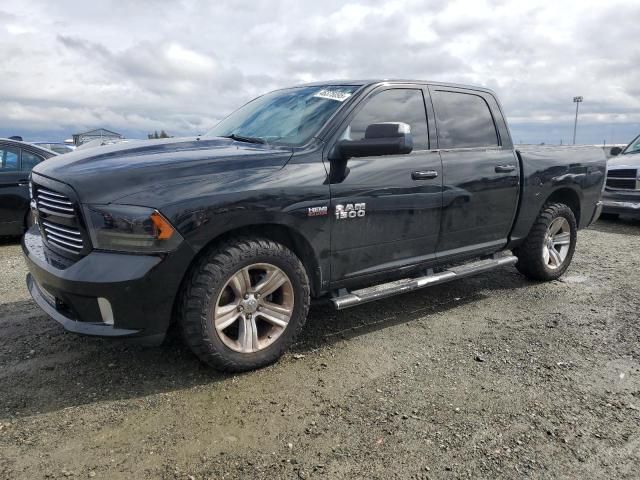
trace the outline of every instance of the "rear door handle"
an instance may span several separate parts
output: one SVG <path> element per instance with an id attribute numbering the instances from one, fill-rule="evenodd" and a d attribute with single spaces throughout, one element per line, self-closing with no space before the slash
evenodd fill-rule
<path id="1" fill-rule="evenodd" d="M 420 180 L 433 179 L 438 177 L 438 172 L 434 170 L 428 170 L 424 171 L 414 171 L 411 175 L 412 179 L 415 180 Z"/>
<path id="2" fill-rule="evenodd" d="M 506 173 L 514 171 L 516 169 L 515 165 L 499 165 L 495 167 L 495 172 L 498 173 Z"/>
<path id="3" fill-rule="evenodd" d="M 21 179 L 19 180 L 18 181 L 18 186 L 28 186 L 29 184 L 29 180 L 27 179 Z"/>

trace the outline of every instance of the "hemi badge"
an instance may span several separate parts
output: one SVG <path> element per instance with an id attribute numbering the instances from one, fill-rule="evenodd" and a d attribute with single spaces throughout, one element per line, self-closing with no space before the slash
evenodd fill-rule
<path id="1" fill-rule="evenodd" d="M 328 215 L 328 207 L 326 206 L 322 206 L 318 207 L 309 207 L 307 212 L 307 216 L 309 217 L 320 216 L 324 216 Z"/>

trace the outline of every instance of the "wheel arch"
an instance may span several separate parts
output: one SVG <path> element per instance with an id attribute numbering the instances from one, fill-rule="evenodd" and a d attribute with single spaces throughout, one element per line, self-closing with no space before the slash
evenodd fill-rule
<path id="1" fill-rule="evenodd" d="M 307 273 L 310 284 L 312 296 L 316 296 L 320 294 L 322 282 L 322 277 L 319 262 L 311 243 L 299 232 L 287 225 L 276 223 L 262 223 L 245 225 L 228 230 L 213 238 L 200 249 L 194 257 L 183 278 L 182 284 L 190 273 L 193 265 L 197 264 L 200 258 L 223 243 L 235 238 L 265 238 L 282 244 L 291 250 L 301 261 Z"/>
<path id="2" fill-rule="evenodd" d="M 581 200 L 579 195 L 574 189 L 567 187 L 561 187 L 551 193 L 543 204 L 542 208 L 549 203 L 562 203 L 568 206 L 572 211 L 575 217 L 577 226 L 580 227 L 581 211 Z"/>
<path id="3" fill-rule="evenodd" d="M 507 248 L 510 249 L 516 248 L 523 243 L 533 227 L 536 220 L 547 204 L 552 203 L 562 203 L 567 205 L 573 213 L 579 229 L 581 220 L 586 216 L 582 214 L 583 206 L 582 192 L 571 186 L 565 185 L 561 185 L 550 192 L 545 189 L 526 189 L 520 205 L 516 219 Z"/>

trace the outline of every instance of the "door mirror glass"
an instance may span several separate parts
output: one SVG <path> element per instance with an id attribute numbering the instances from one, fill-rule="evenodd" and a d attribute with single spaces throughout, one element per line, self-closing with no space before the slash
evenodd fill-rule
<path id="1" fill-rule="evenodd" d="M 623 149 L 617 146 L 615 146 L 610 149 L 610 155 L 613 156 L 617 156 L 621 154 L 622 150 Z"/>
<path id="2" fill-rule="evenodd" d="M 360 140 L 349 140 L 345 139 L 338 142 L 336 148 L 340 158 L 345 159 L 353 157 L 362 157 L 407 154 L 413 150 L 413 139 L 411 133 L 411 129 L 408 124 L 400 122 L 385 122 L 371 124 L 366 127 L 364 138 Z"/>

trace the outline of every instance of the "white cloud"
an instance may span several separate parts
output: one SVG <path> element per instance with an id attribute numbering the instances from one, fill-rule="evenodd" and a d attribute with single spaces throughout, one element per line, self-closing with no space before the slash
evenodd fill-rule
<path id="1" fill-rule="evenodd" d="M 176 43 L 171 43 L 165 51 L 166 58 L 177 67 L 193 72 L 197 72 L 212 73 L 215 63 L 213 59 L 207 56 L 192 50 L 187 49 Z"/>
<path id="2" fill-rule="evenodd" d="M 102 126 L 137 136 L 161 127 L 175 135 L 201 133 L 234 108 L 261 92 L 291 84 L 334 78 L 417 78 L 485 85 L 495 89 L 501 97 L 517 141 L 566 141 L 571 137 L 574 95 L 583 95 L 579 136 L 583 141 L 624 140 L 640 129 L 640 47 L 635 34 L 640 11 L 637 1 L 532 0 L 527 2 L 482 0 L 312 1 L 204 0 L 120 2 L 105 0 L 88 3 L 77 0 L 6 0 L 0 8 L 0 58 L 4 59 L 0 81 L 0 135 L 22 133 L 27 137 L 58 135 L 62 138 L 79 129 Z"/>
<path id="3" fill-rule="evenodd" d="M 9 24 L 7 24 L 6 27 L 7 32 L 12 35 L 19 35 L 32 32 L 34 31 L 30 28 L 23 25 Z"/>

